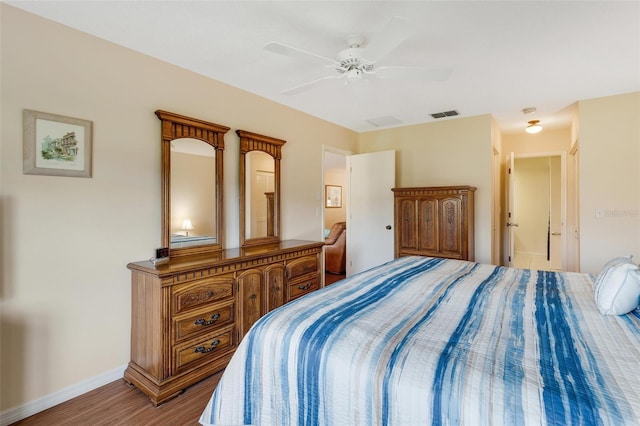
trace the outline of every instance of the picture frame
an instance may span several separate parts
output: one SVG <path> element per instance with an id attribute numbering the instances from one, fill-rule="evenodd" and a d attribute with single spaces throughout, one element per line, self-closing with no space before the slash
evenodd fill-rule
<path id="1" fill-rule="evenodd" d="M 23 174 L 92 178 L 92 159 L 93 121 L 24 109 L 23 114 Z"/>
<path id="2" fill-rule="evenodd" d="M 325 185 L 325 208 L 342 208 L 342 187 L 335 185 Z"/>

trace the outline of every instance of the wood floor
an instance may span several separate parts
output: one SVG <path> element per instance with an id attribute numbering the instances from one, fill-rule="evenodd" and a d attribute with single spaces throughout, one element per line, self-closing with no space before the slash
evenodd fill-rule
<path id="1" fill-rule="evenodd" d="M 339 275 L 337 274 L 325 273 L 325 286 L 329 285 L 337 281 L 341 280 L 345 278 L 345 274 Z"/>
<path id="2" fill-rule="evenodd" d="M 15 423 L 10 426 L 45 426 L 63 425 L 86 426 L 121 426 L 167 425 L 174 426 L 194 426 L 199 425 L 198 420 L 210 398 L 213 391 L 219 380 L 222 373 L 218 373 L 186 389 L 183 394 L 157 407 L 153 406 L 147 396 L 134 387 L 130 387 L 122 380 L 118 380 Z M 345 275 L 327 274 L 325 276 L 325 286 L 345 278 Z"/>
<path id="3" fill-rule="evenodd" d="M 110 425 L 137 426 L 149 425 L 192 426 L 199 425 L 198 420 L 210 398 L 213 391 L 222 373 L 218 373 L 186 389 L 183 394 L 157 407 L 153 406 L 147 396 L 134 387 L 130 387 L 122 380 L 113 382 L 13 424 L 23 426 L 55 425 L 94 426 Z"/>

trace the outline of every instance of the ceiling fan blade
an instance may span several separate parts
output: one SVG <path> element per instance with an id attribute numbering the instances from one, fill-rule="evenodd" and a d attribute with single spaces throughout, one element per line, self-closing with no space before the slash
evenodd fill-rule
<path id="1" fill-rule="evenodd" d="M 272 52 L 295 58 L 299 58 L 305 60 L 321 64 L 327 66 L 339 66 L 339 63 L 335 60 L 300 49 L 290 46 L 275 42 L 271 42 L 264 46 L 264 49 Z"/>
<path id="2" fill-rule="evenodd" d="M 375 73 L 377 77 L 383 79 L 397 79 L 418 80 L 441 81 L 447 80 L 452 73 L 452 69 L 448 68 L 442 68 L 436 69 L 413 67 L 391 66 L 378 67 Z"/>
<path id="3" fill-rule="evenodd" d="M 340 75 L 333 75 L 322 77 L 294 87 L 281 92 L 280 93 L 284 95 L 292 95 L 300 93 L 313 88 L 321 85 L 330 80 L 338 79 L 344 77 L 344 73 Z"/>
<path id="4" fill-rule="evenodd" d="M 411 22 L 407 19 L 402 17 L 397 16 L 392 18 L 388 24 L 368 42 L 363 51 L 363 58 L 371 62 L 376 62 L 380 60 L 388 54 L 403 42 L 413 33 L 415 29 Z"/>

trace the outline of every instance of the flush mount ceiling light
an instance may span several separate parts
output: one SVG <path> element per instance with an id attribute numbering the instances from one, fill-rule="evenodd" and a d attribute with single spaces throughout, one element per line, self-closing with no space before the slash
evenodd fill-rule
<path id="1" fill-rule="evenodd" d="M 527 133 L 534 134 L 538 133 L 542 130 L 542 126 L 539 124 L 540 120 L 532 120 L 528 122 L 529 125 L 527 126 L 525 130 Z"/>

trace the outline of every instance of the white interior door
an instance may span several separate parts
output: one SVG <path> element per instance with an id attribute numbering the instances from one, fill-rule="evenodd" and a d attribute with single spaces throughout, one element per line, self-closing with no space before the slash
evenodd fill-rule
<path id="1" fill-rule="evenodd" d="M 346 272 L 349 276 L 394 259 L 394 238 L 393 221 L 394 217 L 393 194 L 391 190 L 395 185 L 395 150 L 347 156 L 348 188 L 347 219 L 347 258 Z"/>
<path id="2" fill-rule="evenodd" d="M 256 183 L 251 187 L 251 215 L 252 221 L 250 229 L 247 232 L 250 238 L 254 238 L 268 236 L 267 229 L 268 204 L 265 193 L 274 191 L 274 173 L 269 171 L 257 170 L 251 170 L 254 175 L 252 180 Z"/>
<path id="3" fill-rule="evenodd" d="M 518 227 L 515 216 L 515 154 L 511 151 L 509 159 L 509 165 L 507 169 L 508 195 L 508 209 L 506 223 L 508 231 L 508 266 L 514 266 L 515 254 L 515 231 L 514 227 Z"/>

